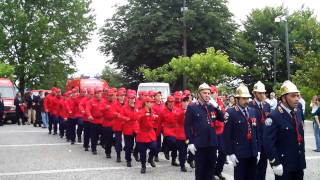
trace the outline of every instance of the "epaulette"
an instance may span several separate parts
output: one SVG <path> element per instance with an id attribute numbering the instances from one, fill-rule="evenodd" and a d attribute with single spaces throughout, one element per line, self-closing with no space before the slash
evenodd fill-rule
<path id="1" fill-rule="evenodd" d="M 235 106 L 235 110 L 237 111 L 241 111 L 240 110 L 238 106 Z"/>
<path id="2" fill-rule="evenodd" d="M 283 108 L 282 110 L 281 106 L 278 106 L 278 111 L 281 113 L 283 113 Z"/>

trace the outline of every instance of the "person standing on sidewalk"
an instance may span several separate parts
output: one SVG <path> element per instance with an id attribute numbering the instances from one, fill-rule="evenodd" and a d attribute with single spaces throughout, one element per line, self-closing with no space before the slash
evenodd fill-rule
<path id="1" fill-rule="evenodd" d="M 317 95 L 316 95 L 314 96 L 313 97 L 310 106 L 312 109 L 311 114 L 312 112 L 313 118 L 313 126 L 315 139 L 316 145 L 316 149 L 313 151 L 318 152 L 320 152 L 320 124 L 319 115 L 320 117 L 319 99 Z"/>

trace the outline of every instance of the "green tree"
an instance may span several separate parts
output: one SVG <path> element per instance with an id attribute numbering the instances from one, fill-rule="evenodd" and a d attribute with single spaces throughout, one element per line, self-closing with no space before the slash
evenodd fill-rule
<path id="1" fill-rule="evenodd" d="M 189 88 L 193 89 L 200 84 L 204 82 L 211 84 L 219 84 L 233 81 L 245 71 L 240 67 L 230 62 L 229 58 L 226 54 L 221 51 L 217 51 L 213 48 L 208 48 L 206 53 L 196 53 L 190 57 L 183 57 L 173 58 L 169 63 L 157 68 L 152 70 L 141 66 L 140 70 L 144 75 L 147 81 L 162 81 L 170 83 L 174 86 L 175 81 L 180 77 L 187 73 L 188 76 Z"/>
<path id="2" fill-rule="evenodd" d="M 177 57 L 182 54 L 183 34 L 183 14 L 180 9 L 183 5 L 183 0 L 179 1 L 165 0 L 161 1 L 155 0 L 129 0 L 127 4 L 119 7 L 111 19 L 107 19 L 105 25 L 100 31 L 101 41 L 103 44 L 100 48 L 101 52 L 107 55 L 113 55 L 111 62 L 116 64 L 117 68 L 122 69 L 126 79 L 133 83 L 137 83 L 142 78 L 141 74 L 137 69 L 142 66 L 153 69 L 168 63 L 172 57 Z M 186 26 L 187 32 L 188 56 L 205 51 L 206 47 L 214 47 L 228 52 L 232 44 L 232 39 L 235 29 L 235 25 L 232 19 L 232 15 L 227 8 L 225 0 L 187 0 L 188 11 L 186 11 L 185 15 Z"/>
<path id="3" fill-rule="evenodd" d="M 12 76 L 14 72 L 14 68 L 11 66 L 7 64 L 1 63 L 0 61 L 0 77 L 12 78 Z"/>
<path id="4" fill-rule="evenodd" d="M 14 73 L 19 83 L 18 88 L 22 93 L 26 86 L 31 88 L 43 86 L 48 87 L 54 84 L 62 84 L 59 82 L 67 78 L 67 75 L 73 72 L 75 63 L 72 57 L 82 51 L 85 45 L 88 43 L 90 34 L 95 28 L 94 18 L 89 7 L 91 1 L 87 0 L 71 0 L 65 1 L 43 0 L 39 1 L 29 0 L 0 0 L 0 61 L 14 66 Z"/>
<path id="5" fill-rule="evenodd" d="M 109 87 L 115 87 L 117 88 L 127 86 L 127 84 L 125 84 L 125 81 L 123 77 L 120 73 L 113 69 L 108 66 L 105 66 L 104 70 L 102 71 L 102 75 L 99 77 L 107 81 Z"/>
<path id="6" fill-rule="evenodd" d="M 254 9 L 243 23 L 244 30 L 237 32 L 235 39 L 235 45 L 230 56 L 231 56 L 233 60 L 244 67 L 246 71 L 241 78 L 247 84 L 251 86 L 259 80 L 263 81 L 270 92 L 273 88 L 273 48 L 270 43 L 270 40 L 277 37 L 281 42 L 277 52 L 277 81 L 282 82 L 287 79 L 286 57 L 285 44 L 285 32 L 284 22 L 276 23 L 274 21 L 277 16 L 283 16 L 287 14 L 287 9 L 280 7 L 267 7 L 262 9 Z M 314 14 L 311 10 L 303 8 L 288 15 L 288 21 L 290 52 L 290 59 L 294 61 L 291 67 L 291 75 L 295 74 L 296 70 L 301 69 L 301 64 L 296 62 L 297 57 L 303 57 L 303 54 L 299 53 L 298 46 L 302 45 L 307 48 L 307 50 L 319 51 L 320 44 L 318 43 L 320 39 L 319 32 L 319 25 Z M 309 63 L 307 60 L 303 63 Z"/>

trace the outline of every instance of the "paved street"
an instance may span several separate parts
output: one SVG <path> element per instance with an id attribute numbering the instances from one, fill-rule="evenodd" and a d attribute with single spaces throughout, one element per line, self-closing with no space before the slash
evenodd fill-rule
<path id="1" fill-rule="evenodd" d="M 126 168 L 124 159 L 120 164 L 115 162 L 115 156 L 113 153 L 113 159 L 106 159 L 101 148 L 97 150 L 99 154 L 95 156 L 88 152 L 83 151 L 82 144 L 77 144 L 72 146 L 64 140 L 55 135 L 48 135 L 45 129 L 28 126 L 7 125 L 0 128 L 0 180 L 45 180 L 50 179 L 101 180 L 132 180 L 155 179 L 172 180 L 179 179 L 190 180 L 194 179 L 194 170 L 188 168 L 188 173 L 181 173 L 180 168 L 172 167 L 169 162 L 161 154 L 160 161 L 155 168 L 147 167 L 147 172 L 144 176 L 140 174 L 140 164 L 134 162 L 132 168 Z M 313 152 L 314 146 L 314 140 L 311 127 L 311 123 L 306 123 L 306 134 L 305 138 L 306 142 L 307 169 L 305 172 L 305 179 L 310 180 L 318 180 L 320 176 L 320 153 Z M 232 179 L 233 170 L 231 166 L 226 164 L 224 174 L 228 179 Z M 268 171 L 268 180 L 274 179 L 269 166 Z"/>

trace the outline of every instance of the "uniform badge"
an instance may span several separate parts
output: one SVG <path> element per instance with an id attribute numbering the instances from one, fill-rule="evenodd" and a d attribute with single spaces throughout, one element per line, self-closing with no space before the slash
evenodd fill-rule
<path id="1" fill-rule="evenodd" d="M 224 117 L 224 122 L 227 123 L 229 119 L 229 115 L 228 112 L 225 112 Z"/>
<path id="2" fill-rule="evenodd" d="M 266 127 L 267 126 L 271 126 L 273 121 L 272 120 L 271 118 L 267 118 L 265 122 Z"/>
<path id="3" fill-rule="evenodd" d="M 256 126 L 256 118 L 251 118 L 252 125 L 255 126 Z"/>

